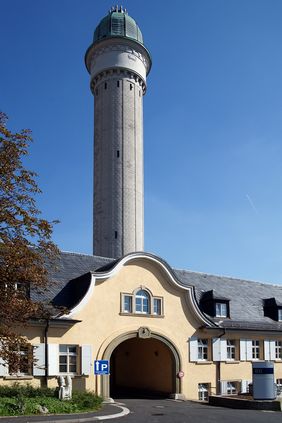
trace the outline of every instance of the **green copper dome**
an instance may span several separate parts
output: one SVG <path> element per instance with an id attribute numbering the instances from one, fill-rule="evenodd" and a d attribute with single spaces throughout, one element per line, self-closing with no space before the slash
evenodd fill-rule
<path id="1" fill-rule="evenodd" d="M 123 37 L 131 39 L 143 44 L 143 38 L 140 29 L 134 19 L 129 16 L 126 10 L 121 7 L 116 6 L 111 9 L 106 17 L 101 20 L 94 33 L 93 43 L 100 40 L 107 38 L 118 37 Z"/>

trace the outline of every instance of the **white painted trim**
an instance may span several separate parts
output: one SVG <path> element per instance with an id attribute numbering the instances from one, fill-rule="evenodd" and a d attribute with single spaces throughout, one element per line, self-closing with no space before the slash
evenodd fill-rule
<path id="1" fill-rule="evenodd" d="M 86 293 L 80 302 L 72 309 L 70 311 L 68 314 L 65 314 L 58 317 L 61 319 L 69 318 L 71 317 L 75 314 L 81 311 L 86 305 L 89 301 L 91 297 L 94 290 L 95 282 L 96 279 L 95 278 L 93 274 L 91 272 L 91 279 L 89 287 Z"/>
<path id="2" fill-rule="evenodd" d="M 127 255 L 117 262 L 109 271 L 101 272 L 91 272 L 91 280 L 90 285 L 86 294 L 80 302 L 71 310 L 69 314 L 61 316 L 59 318 L 69 318 L 80 311 L 87 304 L 91 297 L 94 289 L 96 280 L 102 282 L 116 275 L 120 270 L 124 266 L 130 262 L 136 260 L 144 259 L 152 262 L 158 265 L 162 270 L 165 274 L 170 284 L 175 287 L 182 290 L 187 292 L 187 304 L 192 307 L 198 320 L 203 323 L 210 327 L 217 327 L 217 325 L 206 317 L 201 311 L 199 307 L 196 299 L 195 292 L 193 285 L 187 286 L 182 285 L 178 281 L 173 275 L 169 268 L 160 260 L 156 257 L 152 255 L 140 252 L 136 252 Z"/>

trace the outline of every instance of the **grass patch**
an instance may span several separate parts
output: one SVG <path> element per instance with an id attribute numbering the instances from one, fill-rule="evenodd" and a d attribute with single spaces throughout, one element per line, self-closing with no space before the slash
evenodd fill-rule
<path id="1" fill-rule="evenodd" d="M 17 384 L 10 386 L 0 386 L 0 416 L 8 416 L 29 415 L 40 414 L 39 408 L 44 407 L 48 409 L 48 414 L 75 413 L 90 411 L 95 411 L 101 408 L 102 399 L 90 391 L 78 392 L 74 391 L 72 399 L 67 401 L 62 401 L 57 398 L 57 390 L 48 388 L 33 388 L 32 386 L 28 385 L 21 386 Z"/>

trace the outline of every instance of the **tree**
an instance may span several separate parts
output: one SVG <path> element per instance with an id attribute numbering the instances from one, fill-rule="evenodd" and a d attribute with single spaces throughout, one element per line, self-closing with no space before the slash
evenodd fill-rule
<path id="1" fill-rule="evenodd" d="M 19 367 L 23 355 L 18 353 L 19 348 L 28 349 L 29 343 L 21 334 L 21 327 L 27 324 L 30 319 L 46 316 L 48 312 L 42 303 L 32 301 L 29 295 L 30 288 L 41 291 L 46 289 L 49 283 L 45 262 L 54 262 L 58 254 L 58 250 L 51 238 L 53 226 L 56 221 L 50 222 L 40 217 L 40 212 L 36 206 L 36 197 L 41 191 L 36 182 L 36 173 L 25 168 L 23 162 L 32 141 L 32 135 L 30 130 L 22 130 L 16 134 L 7 129 L 7 116 L 0 112 L 0 341 L 1 345 L 0 357 L 12 367 L 12 371 L 16 371 Z"/>

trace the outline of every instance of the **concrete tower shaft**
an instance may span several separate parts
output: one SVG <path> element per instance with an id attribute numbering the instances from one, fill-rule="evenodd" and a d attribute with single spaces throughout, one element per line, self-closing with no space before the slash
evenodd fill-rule
<path id="1" fill-rule="evenodd" d="M 149 53 L 141 43 L 125 36 L 109 36 L 93 42 L 86 54 L 86 65 L 91 77 L 91 89 L 95 98 L 94 113 L 94 230 L 93 242 L 95 254 L 108 257 L 120 257 L 130 252 L 144 250 L 144 227 L 143 150 L 143 96 L 146 90 L 146 76 L 151 66 L 151 61 Z"/>

